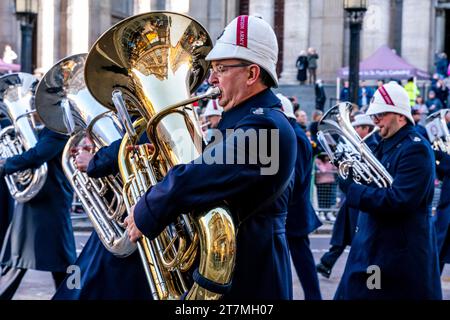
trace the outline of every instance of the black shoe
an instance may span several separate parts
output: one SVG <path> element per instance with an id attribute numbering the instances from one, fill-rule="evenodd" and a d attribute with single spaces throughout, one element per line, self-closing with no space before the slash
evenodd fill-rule
<path id="1" fill-rule="evenodd" d="M 321 263 L 320 263 L 316 265 L 316 271 L 326 278 L 330 278 L 331 273 L 331 269 L 329 268 L 328 268 Z"/>

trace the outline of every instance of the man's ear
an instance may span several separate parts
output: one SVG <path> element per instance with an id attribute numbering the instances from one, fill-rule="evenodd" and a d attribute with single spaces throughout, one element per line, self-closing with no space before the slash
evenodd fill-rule
<path id="1" fill-rule="evenodd" d="M 248 72 L 248 81 L 251 83 L 253 83 L 257 81 L 260 76 L 260 67 L 257 65 L 255 64 L 253 64 L 249 67 Z"/>

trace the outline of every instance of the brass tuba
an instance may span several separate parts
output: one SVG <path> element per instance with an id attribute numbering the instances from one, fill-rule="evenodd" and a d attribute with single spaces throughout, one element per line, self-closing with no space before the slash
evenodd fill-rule
<path id="1" fill-rule="evenodd" d="M 209 66 L 205 58 L 212 47 L 212 42 L 206 30 L 196 21 L 185 15 L 168 12 L 152 12 L 131 17 L 118 23 L 100 37 L 89 53 L 85 70 L 87 87 L 98 101 L 112 110 L 116 110 L 127 123 L 127 132 L 122 142 L 119 154 L 119 166 L 124 184 L 123 195 L 128 209 L 144 195 L 148 188 L 160 181 L 171 167 L 194 160 L 201 154 L 202 136 L 195 112 L 190 104 L 199 99 L 216 97 L 219 91 L 215 89 L 201 96 L 189 98 L 206 76 Z M 235 229 L 229 209 L 225 205 L 203 210 L 184 213 L 153 240 L 142 238 L 138 246 L 151 290 L 154 299 L 219 299 L 222 295 L 202 287 L 191 279 L 199 275 L 217 284 L 225 285 L 231 281 L 235 259 Z M 139 137 L 146 132 L 155 149 L 152 154 L 145 145 L 136 145 Z M 128 113 L 139 113 L 142 117 L 131 125 Z"/>
<path id="2" fill-rule="evenodd" d="M 0 152 L 1 156 L 6 158 L 19 155 L 35 146 L 37 142 L 38 123 L 34 117 L 36 111 L 32 101 L 34 88 L 38 80 L 30 74 L 24 73 L 7 74 L 0 78 L 0 95 L 4 101 L 0 106 L 1 110 L 13 124 L 0 130 Z M 10 175 L 6 175 L 5 178 L 11 196 L 18 202 L 27 202 L 37 195 L 45 183 L 48 170 L 46 162 L 38 168 L 19 171 Z"/>
<path id="3" fill-rule="evenodd" d="M 434 150 L 438 150 L 450 154 L 450 135 L 449 130 L 447 126 L 446 116 L 450 109 L 443 109 L 433 113 L 427 117 L 425 126 L 427 133 L 429 139 L 431 143 Z"/>
<path id="4" fill-rule="evenodd" d="M 330 158 L 330 161 L 338 167 L 338 172 L 340 176 L 346 179 L 352 169 L 353 180 L 357 183 L 369 184 L 374 183 L 379 187 L 386 188 L 392 185 L 393 179 L 384 167 L 372 153 L 370 149 L 359 136 L 352 126 L 350 119 L 350 114 L 353 106 L 349 103 L 344 102 L 336 105 L 327 111 L 320 120 L 318 126 L 318 140 Z M 377 131 L 375 128 L 365 139 Z"/>
<path id="5" fill-rule="evenodd" d="M 130 241 L 128 235 L 123 226 L 123 220 L 126 214 L 126 208 L 121 194 L 122 186 L 120 177 L 111 176 L 95 179 L 76 168 L 73 150 L 77 148 L 86 135 L 92 139 L 96 149 L 106 146 L 117 140 L 122 139 L 123 133 L 117 119 L 111 112 L 96 101 L 86 88 L 84 77 L 84 68 L 87 54 L 77 54 L 65 58 L 55 64 L 44 76 L 37 88 L 36 95 L 37 111 L 47 127 L 56 132 L 71 136 L 63 151 L 62 162 L 63 169 L 93 225 L 95 230 L 106 249 L 115 255 L 121 257 L 127 256 L 134 252 L 136 245 Z"/>

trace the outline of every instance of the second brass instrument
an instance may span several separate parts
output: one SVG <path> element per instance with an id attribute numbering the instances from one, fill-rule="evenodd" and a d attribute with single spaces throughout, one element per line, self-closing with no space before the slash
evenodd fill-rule
<path id="1" fill-rule="evenodd" d="M 38 125 L 34 115 L 36 111 L 32 101 L 34 88 L 38 80 L 30 74 L 25 73 L 7 74 L 0 78 L 0 95 L 2 96 L 3 102 L 0 106 L 1 111 L 8 117 L 12 124 L 0 131 L 0 156 L 6 158 L 19 155 L 33 147 L 37 144 Z M 47 177 L 48 168 L 46 162 L 38 168 L 22 170 L 4 177 L 11 196 L 18 202 L 27 202 L 37 195 L 44 185 Z"/>
<path id="2" fill-rule="evenodd" d="M 332 163 L 337 164 L 339 175 L 346 179 L 352 169 L 353 180 L 357 183 L 369 184 L 373 183 L 380 187 L 386 188 L 392 185 L 393 178 L 373 154 L 370 149 L 359 136 L 352 126 L 350 119 L 350 114 L 352 107 L 350 103 L 343 102 L 336 105 L 327 111 L 320 120 L 318 126 L 318 139 L 320 143 L 329 156 Z"/>
<path id="3" fill-rule="evenodd" d="M 120 125 L 111 112 L 96 101 L 87 90 L 84 79 L 84 69 L 87 53 L 68 56 L 54 65 L 45 75 L 37 88 L 36 97 L 37 110 L 47 127 L 56 132 L 71 136 L 63 151 L 62 164 L 65 174 L 71 183 L 93 225 L 95 230 L 106 249 L 115 255 L 121 257 L 127 256 L 134 252 L 137 246 L 129 240 L 123 225 L 126 209 L 121 193 L 122 183 L 119 177 L 111 176 L 100 178 L 91 178 L 76 167 L 74 150 L 80 147 L 86 135 L 90 137 L 94 143 L 96 149 L 109 145 L 113 142 L 122 138 L 123 134 Z"/>

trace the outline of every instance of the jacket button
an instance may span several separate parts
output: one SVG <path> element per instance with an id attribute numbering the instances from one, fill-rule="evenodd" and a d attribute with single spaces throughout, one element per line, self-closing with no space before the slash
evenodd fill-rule
<path id="1" fill-rule="evenodd" d="M 359 230 L 359 227 L 357 226 L 356 225 L 355 232 L 356 234 Z"/>

